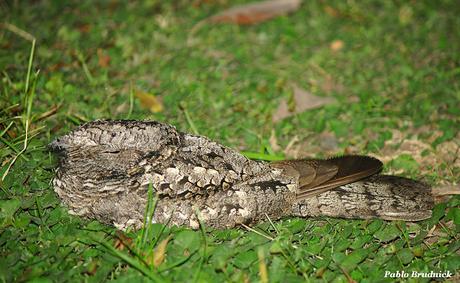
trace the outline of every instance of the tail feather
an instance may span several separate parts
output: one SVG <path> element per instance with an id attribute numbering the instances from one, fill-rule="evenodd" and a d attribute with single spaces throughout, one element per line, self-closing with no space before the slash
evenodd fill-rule
<path id="1" fill-rule="evenodd" d="M 305 217 L 312 216 L 325 216 L 360 219 L 381 218 L 387 220 L 394 220 L 417 221 L 430 218 L 434 204 L 431 188 L 427 185 L 421 182 L 401 177 L 385 175 L 375 175 L 363 180 L 335 188 L 321 194 L 304 199 L 299 200 L 292 206 L 293 215 Z"/>

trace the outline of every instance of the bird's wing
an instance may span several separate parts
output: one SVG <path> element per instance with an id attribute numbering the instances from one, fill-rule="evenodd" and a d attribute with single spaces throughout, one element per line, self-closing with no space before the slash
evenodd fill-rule
<path id="1" fill-rule="evenodd" d="M 305 199 L 343 185 L 351 183 L 367 177 L 379 172 L 382 168 L 382 163 L 373 157 L 365 156 L 350 155 L 321 160 L 317 159 L 293 160 L 277 162 L 273 164 L 276 167 L 285 169 L 287 174 L 299 177 L 299 184 L 296 196 L 297 200 Z"/>

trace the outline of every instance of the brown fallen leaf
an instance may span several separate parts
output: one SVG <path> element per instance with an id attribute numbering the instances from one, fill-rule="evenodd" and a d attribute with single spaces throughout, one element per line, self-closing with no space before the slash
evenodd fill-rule
<path id="1" fill-rule="evenodd" d="M 440 186 L 435 187 L 432 189 L 433 195 L 437 196 L 454 195 L 460 195 L 460 185 L 457 185 L 450 184 L 446 185 Z"/>
<path id="2" fill-rule="evenodd" d="M 107 55 L 105 51 L 99 48 L 97 50 L 98 63 L 99 67 L 103 68 L 107 68 L 109 66 L 110 62 L 111 59 L 109 55 Z"/>
<path id="3" fill-rule="evenodd" d="M 65 68 L 68 68 L 69 66 L 70 65 L 63 62 L 59 62 L 54 64 L 53 64 L 49 66 L 46 68 L 47 72 L 55 72 Z"/>
<path id="4" fill-rule="evenodd" d="M 300 147 L 297 145 L 299 141 L 299 137 L 296 135 L 291 139 L 286 147 L 283 151 L 287 158 L 298 159 L 299 157 L 299 155 Z"/>
<path id="5" fill-rule="evenodd" d="M 1 167 L 7 166 L 5 165 L 7 164 L 13 159 L 11 158 L 5 158 L 4 161 L 3 160 L 0 164 Z"/>
<path id="6" fill-rule="evenodd" d="M 126 247 L 129 249 L 131 248 L 132 244 L 132 238 L 128 237 L 125 233 L 119 230 L 117 230 L 116 233 L 116 237 L 117 237 L 114 243 L 114 248 L 121 251 L 125 249 Z"/>
<path id="7" fill-rule="evenodd" d="M 339 145 L 339 141 L 336 136 L 332 132 L 324 131 L 324 132 L 306 137 L 299 138 L 298 136 L 294 136 L 283 151 L 284 155 L 288 158 L 293 159 L 313 158 L 317 155 L 315 154 L 320 152 L 328 156 L 334 156 L 343 153 L 340 149 Z M 362 151 L 356 151 L 351 154 L 357 154 Z"/>
<path id="8" fill-rule="evenodd" d="M 166 255 L 166 251 L 167 245 L 169 241 L 172 237 L 172 235 L 169 235 L 166 239 L 162 240 L 157 246 L 154 251 L 150 256 L 148 256 L 146 260 L 148 264 L 153 264 L 154 267 L 158 267 L 164 260 Z"/>
<path id="9" fill-rule="evenodd" d="M 453 167 L 460 167 L 460 155 L 459 157 L 460 149 L 460 144 L 454 140 L 450 140 L 452 141 L 446 141 L 437 145 L 436 150 L 436 155 L 441 159 Z"/>
<path id="10" fill-rule="evenodd" d="M 460 273 L 456 273 L 458 274 L 455 274 L 447 279 L 446 278 L 446 282 L 460 282 Z M 457 251 L 457 254 L 460 254 L 460 251 Z"/>
<path id="11" fill-rule="evenodd" d="M 282 99 L 279 106 L 275 112 L 272 117 L 272 121 L 276 122 L 286 118 L 305 111 L 311 109 L 319 108 L 319 107 L 333 103 L 337 100 L 331 97 L 322 97 L 316 96 L 305 90 L 293 85 L 295 109 L 292 111 L 290 111 L 286 99 Z"/>
<path id="12" fill-rule="evenodd" d="M 340 51 L 344 46 L 344 42 L 341 40 L 335 40 L 330 43 L 330 49 L 335 52 Z"/>
<path id="13" fill-rule="evenodd" d="M 445 231 L 445 225 L 448 229 L 451 224 L 448 222 L 444 224 L 441 223 L 443 222 L 440 222 L 432 227 L 428 233 L 425 237 L 423 241 L 426 245 L 429 247 L 438 242 L 440 238 L 445 237 L 448 235 Z"/>
<path id="14" fill-rule="evenodd" d="M 140 101 L 141 106 L 147 109 L 153 113 L 158 113 L 162 111 L 163 111 L 163 105 L 161 99 L 152 94 L 136 89 L 135 88 L 134 93 L 135 97 Z"/>
<path id="15" fill-rule="evenodd" d="M 82 24 L 77 27 L 77 28 L 80 33 L 87 33 L 91 32 L 92 26 L 89 24 Z"/>
<path id="16" fill-rule="evenodd" d="M 345 86 L 339 82 L 329 73 L 324 69 L 318 65 L 314 63 L 310 63 L 309 66 L 314 73 L 312 77 L 308 79 L 309 84 L 313 87 L 321 89 L 323 93 L 328 93 L 332 92 L 341 93 L 345 91 Z M 349 97 L 350 102 L 352 102 L 353 98 Z M 358 100 L 359 102 L 359 97 Z"/>
<path id="17" fill-rule="evenodd" d="M 442 185 L 436 186 L 432 188 L 432 193 L 435 199 L 435 203 L 439 203 L 447 201 L 448 199 L 454 195 L 460 195 L 460 184 L 455 185 L 453 184 L 446 184 Z"/>
<path id="18" fill-rule="evenodd" d="M 281 146 L 278 143 L 275 131 L 276 130 L 272 129 L 271 134 L 269 139 L 269 143 L 272 150 L 276 152 L 280 151 L 281 150 Z"/>
<path id="19" fill-rule="evenodd" d="M 323 10 L 324 10 L 324 12 L 330 16 L 335 17 L 335 18 L 339 17 L 341 13 L 340 12 L 340 11 L 330 6 L 325 6 Z"/>
<path id="20" fill-rule="evenodd" d="M 301 0 L 270 0 L 268 1 L 264 1 L 240 5 L 234 7 L 217 14 L 209 18 L 208 21 L 212 23 L 231 23 L 245 25 L 256 24 L 268 20 L 277 16 L 283 15 L 296 10 L 300 7 Z"/>
<path id="21" fill-rule="evenodd" d="M 6 132 L 10 138 L 16 138 L 18 135 L 16 131 L 14 130 L 7 130 L 7 132 Z"/>
<path id="22" fill-rule="evenodd" d="M 96 259 L 92 259 L 88 265 L 87 269 L 85 273 L 88 275 L 93 276 L 97 272 L 99 265 L 97 260 Z"/>
<path id="23" fill-rule="evenodd" d="M 129 111 L 129 103 L 127 102 L 123 102 L 123 103 L 115 107 L 114 114 L 116 116 Z"/>
<path id="24" fill-rule="evenodd" d="M 420 175 L 435 174 L 439 176 L 444 176 L 442 183 L 446 182 L 451 183 L 458 178 L 458 168 L 460 168 L 460 158 L 458 157 L 460 152 L 460 145 L 457 140 L 460 140 L 460 133 L 456 138 L 439 144 L 435 147 L 431 144 L 444 133 L 434 126 L 430 125 L 425 125 L 416 129 L 410 121 L 401 121 L 397 124 L 399 129 L 404 128 L 404 132 L 397 129 L 389 129 L 392 134 L 391 138 L 385 141 L 383 148 L 377 153 L 372 154 L 386 164 L 402 155 L 409 155 L 419 164 Z M 403 173 L 403 170 L 391 170 L 385 173 L 396 174 Z M 372 140 L 376 138 L 371 136 L 372 132 L 366 133 L 368 140 Z"/>
<path id="25" fill-rule="evenodd" d="M 319 145 L 322 151 L 329 153 L 336 152 L 339 150 L 339 142 L 335 134 L 332 132 L 325 131 L 320 134 L 318 138 L 319 140 Z"/>

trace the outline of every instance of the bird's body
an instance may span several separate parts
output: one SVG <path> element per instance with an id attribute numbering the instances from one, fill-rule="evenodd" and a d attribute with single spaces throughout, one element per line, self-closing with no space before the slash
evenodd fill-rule
<path id="1" fill-rule="evenodd" d="M 158 199 L 152 221 L 198 228 L 197 210 L 206 225 L 217 228 L 230 228 L 242 223 L 251 224 L 267 218 L 278 219 L 284 216 L 309 216 L 324 215 L 353 218 L 381 217 L 388 219 L 419 220 L 430 216 L 432 201 L 429 187 L 417 182 L 403 178 L 379 176 L 359 182 L 354 182 L 379 172 L 382 164 L 376 159 L 360 156 L 348 156 L 326 160 L 298 160 L 269 163 L 250 160 L 233 150 L 203 137 L 179 132 L 172 126 L 157 122 L 123 121 L 94 121 L 86 124 L 50 144 L 51 148 L 60 154 L 60 163 L 53 182 L 55 190 L 69 208 L 71 212 L 123 228 L 130 226 L 138 228 L 143 224 L 150 186 Z M 408 199 L 403 189 L 402 196 L 390 197 L 396 188 L 408 186 L 415 189 L 413 200 Z"/>

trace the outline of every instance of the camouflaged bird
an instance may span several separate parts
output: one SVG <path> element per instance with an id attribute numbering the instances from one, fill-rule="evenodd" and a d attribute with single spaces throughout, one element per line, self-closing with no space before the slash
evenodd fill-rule
<path id="1" fill-rule="evenodd" d="M 196 210 L 205 225 L 216 228 L 228 228 L 243 224 L 254 224 L 268 217 L 274 220 L 287 216 L 309 217 L 322 215 L 347 218 L 367 218 L 398 219 L 416 221 L 430 217 L 433 204 L 431 190 L 427 185 L 410 179 L 375 174 L 381 170 L 382 164 L 379 160 L 365 156 L 345 156 L 324 160 L 290 160 L 271 163 L 251 160 L 231 149 L 203 137 L 179 132 L 173 126 L 153 121 L 95 121 L 83 125 L 66 135 L 52 142 L 49 148 L 58 153 L 59 163 L 53 183 L 56 192 L 73 214 L 95 219 L 122 229 L 129 227 L 140 228 L 143 224 L 150 185 L 158 199 L 151 222 L 199 228 Z"/>

